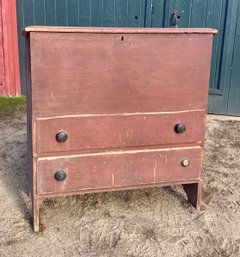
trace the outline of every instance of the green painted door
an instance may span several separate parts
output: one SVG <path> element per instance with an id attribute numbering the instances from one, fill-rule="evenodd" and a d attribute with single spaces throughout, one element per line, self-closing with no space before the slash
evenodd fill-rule
<path id="1" fill-rule="evenodd" d="M 233 115 L 240 116 L 240 16 L 240 1 L 238 4 L 238 8 L 236 8 L 235 12 L 237 19 L 236 26 L 234 26 L 236 30 L 235 30 L 233 50 L 231 65 L 230 83 L 230 88 L 228 100 L 227 110 L 227 114 L 229 115 Z"/>
<path id="2" fill-rule="evenodd" d="M 210 84 L 209 87 L 209 112 L 211 113 L 240 115 L 240 102 L 238 99 L 240 95 L 239 78 L 237 75 L 239 66 L 239 55 L 240 49 L 239 34 L 240 26 L 238 17 L 238 26 L 236 23 L 239 12 L 239 4 L 240 0 L 140 0 L 17 0 L 18 21 L 22 90 L 25 94 L 24 55 L 24 41 L 19 30 L 28 25 L 48 25 L 71 26 L 104 26 L 127 27 L 172 27 L 172 11 L 177 10 L 177 15 L 178 19 L 177 23 L 178 27 L 211 27 L 219 29 L 219 34 L 214 37 L 214 45 L 212 59 Z"/>
<path id="3" fill-rule="evenodd" d="M 236 72 L 238 72 L 240 63 L 238 57 L 240 50 L 240 45 L 238 33 L 236 29 L 237 11 L 240 0 L 237 0 L 167 0 L 166 5 L 164 26 L 167 27 L 171 26 L 172 20 L 170 15 L 173 10 L 178 10 L 178 27 L 210 27 L 219 29 L 219 34 L 214 37 L 212 58 L 211 73 L 209 88 L 209 113 L 224 114 L 231 114 L 233 113 L 240 116 L 240 101 L 237 101 L 236 96 L 236 92 L 240 97 L 240 91 L 239 86 L 240 82 L 239 77 Z M 236 69 L 231 72 L 232 58 Z M 233 112 L 229 110 L 233 107 L 235 111 Z M 237 39 L 239 43 L 236 44 Z M 233 47 L 235 41 L 235 48 Z M 231 97 L 231 92 L 233 96 Z"/>

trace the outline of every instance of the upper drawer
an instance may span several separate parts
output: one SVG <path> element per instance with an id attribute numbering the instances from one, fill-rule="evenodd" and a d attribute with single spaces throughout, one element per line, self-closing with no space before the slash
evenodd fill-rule
<path id="1" fill-rule="evenodd" d="M 116 34 L 106 34 L 100 33 L 50 33 L 34 32 L 30 34 L 32 100 L 32 112 L 34 117 L 44 117 L 81 114 L 150 112 L 171 111 L 179 111 L 191 109 L 205 109 L 207 105 L 212 43 L 212 35 L 208 34 Z"/>
<path id="2" fill-rule="evenodd" d="M 166 113 L 125 114 L 111 115 L 77 116 L 40 119 L 36 120 L 36 153 L 43 153 L 59 152 L 70 151 L 74 151 L 90 149 L 100 149 L 119 148 L 145 146 L 149 146 L 192 143 L 201 144 L 204 132 L 204 119 L 205 113 L 202 111 L 186 111 L 188 112 Z M 66 134 L 59 135 L 61 131 Z M 186 130 L 184 132 L 184 126 Z M 64 142 L 58 142 L 62 140 Z"/>

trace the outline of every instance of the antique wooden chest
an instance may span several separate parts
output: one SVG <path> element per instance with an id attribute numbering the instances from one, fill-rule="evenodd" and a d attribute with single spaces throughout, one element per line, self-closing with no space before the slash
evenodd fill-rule
<path id="1" fill-rule="evenodd" d="M 213 36 L 217 31 L 213 29 L 196 29 L 111 28 L 27 27 L 24 31 L 26 38 L 27 72 L 28 134 L 29 171 L 33 208 L 33 222 L 35 231 L 39 231 L 39 199 L 43 198 L 104 191 L 138 188 L 163 185 L 182 184 L 190 202 L 199 209 L 201 186 L 201 169 L 203 154 L 205 121 L 207 105 L 212 43 Z"/>

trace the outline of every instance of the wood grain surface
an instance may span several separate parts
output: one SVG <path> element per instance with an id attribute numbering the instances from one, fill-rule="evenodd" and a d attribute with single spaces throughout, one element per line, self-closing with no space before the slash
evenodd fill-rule
<path id="1" fill-rule="evenodd" d="M 34 32 L 30 34 L 31 48 L 33 117 L 48 117 L 65 115 L 115 113 L 150 112 L 177 111 L 199 109 L 206 109 L 207 105 L 208 85 L 210 69 L 211 56 L 212 34 L 108 34 L 48 33 Z"/>
<path id="2" fill-rule="evenodd" d="M 201 171 L 204 140 L 204 130 L 207 105 L 211 57 L 212 40 L 215 29 L 174 29 L 74 28 L 50 27 L 30 27 L 25 29 L 27 44 L 31 56 L 27 56 L 28 67 L 28 128 L 30 168 L 30 176 L 32 192 L 34 232 L 39 230 L 39 198 L 94 192 L 120 190 L 158 185 L 181 184 L 190 184 L 184 187 L 190 202 L 199 209 L 201 190 Z M 186 131 L 178 135 L 174 129 L 175 125 L 180 122 L 186 124 Z M 65 131 L 68 135 L 68 139 L 61 143 L 57 142 L 56 135 L 60 131 Z M 66 179 L 58 182 L 54 177 L 57 170 L 65 170 Z M 187 159 L 191 162 L 186 168 L 181 165 L 182 159 Z"/>
<path id="3" fill-rule="evenodd" d="M 78 116 L 40 119 L 36 121 L 36 147 L 37 153 L 51 153 L 91 149 L 102 149 L 117 148 L 136 147 L 143 146 L 147 147 L 157 145 L 177 145 L 185 143 L 195 143 L 197 146 L 202 144 L 204 132 L 204 125 L 205 111 L 187 111 L 176 113 L 150 113 L 115 115 L 97 115 L 90 116 L 86 115 Z M 68 139 L 64 142 L 58 142 L 55 135 L 60 131 L 65 131 L 68 135 Z M 183 133 L 175 133 L 175 126 L 180 122 L 186 125 L 186 131 Z"/>
<path id="4" fill-rule="evenodd" d="M 44 158 L 40 158 L 37 163 L 37 194 L 44 194 L 67 193 L 69 192 L 99 189 L 107 189 L 134 186 L 138 186 L 152 184 L 160 184 L 166 182 L 175 182 L 200 179 L 200 173 L 202 154 L 202 147 L 187 147 L 189 148 L 158 149 L 135 151 L 117 151 L 102 153 Z M 56 181 L 54 175 L 57 170 L 64 170 L 68 177 L 63 181 Z M 190 162 L 189 166 L 185 167 L 181 166 L 181 160 L 186 157 Z"/>
<path id="5" fill-rule="evenodd" d="M 181 34 L 185 33 L 194 34 L 192 33 L 203 34 L 216 34 L 219 32 L 215 29 L 211 28 L 135 28 L 103 27 L 72 27 L 74 26 L 69 27 L 63 26 L 65 27 L 57 26 L 28 26 L 22 31 L 26 33 L 31 32 L 38 32 L 69 33 L 96 33 L 94 34 L 103 33 L 109 33 L 113 34 L 124 33 L 134 34 L 132 33 L 151 34 L 160 34 L 158 33 L 165 34 L 177 34 L 181 33 Z"/>

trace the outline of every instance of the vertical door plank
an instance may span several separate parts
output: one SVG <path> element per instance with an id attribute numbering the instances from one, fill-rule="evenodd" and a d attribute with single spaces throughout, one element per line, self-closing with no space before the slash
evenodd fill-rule
<path id="1" fill-rule="evenodd" d="M 192 4 L 192 13 L 190 22 L 190 26 L 193 27 L 205 27 L 206 12 L 206 8 L 208 0 L 199 0 L 197 1 L 193 1 Z"/>
<path id="2" fill-rule="evenodd" d="M 176 4 L 175 7 L 178 12 L 178 16 L 180 17 L 178 21 L 177 22 L 178 27 L 190 27 L 190 23 L 192 10 L 192 6 L 193 0 L 176 0 Z"/>
<path id="3" fill-rule="evenodd" d="M 127 17 L 127 0 L 115 0 L 115 23 L 116 27 L 126 27 Z"/>
<path id="4" fill-rule="evenodd" d="M 240 12 L 240 3 L 238 6 L 237 23 L 237 25 L 235 35 L 233 57 L 232 63 L 231 68 L 232 66 L 231 78 L 228 107 L 227 112 L 228 115 L 235 115 L 240 116 L 240 75 L 239 77 L 240 65 L 240 16 L 239 18 Z"/>
<path id="5" fill-rule="evenodd" d="M 215 0 L 209 0 L 207 4 L 205 27 L 207 27 L 220 28 L 222 15 L 223 0 L 219 0 L 217 5 Z M 218 88 L 218 80 L 216 80 L 218 76 L 217 71 L 217 60 L 218 56 L 220 53 L 218 52 L 220 40 L 219 41 L 219 36 L 215 36 L 213 40 L 213 46 L 214 44 L 212 55 L 211 74 L 210 83 L 211 87 L 216 88 Z"/>
<path id="6" fill-rule="evenodd" d="M 34 25 L 34 2 L 32 0 L 28 1 L 30 0 L 24 0 L 23 3 L 23 11 L 22 9 L 23 13 L 24 21 L 24 26 L 33 25 Z M 26 14 L 28 15 L 25 15 Z"/>
<path id="7" fill-rule="evenodd" d="M 17 10 L 18 28 L 18 35 L 19 53 L 19 58 L 20 70 L 21 88 L 21 92 L 22 94 L 26 94 L 26 87 L 25 66 L 25 50 L 24 52 L 25 46 L 25 41 L 21 31 L 25 26 L 24 15 L 24 0 L 18 0 L 17 3 Z"/>
<path id="8" fill-rule="evenodd" d="M 68 22 L 67 21 L 67 0 L 57 0 L 56 3 L 56 22 L 58 26 L 66 26 Z"/>
<path id="9" fill-rule="evenodd" d="M 140 27 L 142 15 L 142 0 L 128 0 L 128 4 L 127 19 L 127 27 Z M 143 8 L 144 10 L 144 7 Z"/>
<path id="10" fill-rule="evenodd" d="M 34 0 L 34 11 L 35 9 L 34 16 L 34 22 L 35 20 L 34 24 L 37 25 L 44 25 L 46 24 L 45 7 L 45 3 L 44 1 Z"/>
<path id="11" fill-rule="evenodd" d="M 79 11 L 78 4 L 79 4 L 78 0 L 68 0 L 67 3 L 67 16 L 68 26 L 78 26 L 79 22 L 79 18 L 78 9 Z"/>
<path id="12" fill-rule="evenodd" d="M 90 21 L 90 25 L 94 27 L 101 26 L 102 26 L 103 14 L 103 2 L 106 2 L 102 0 L 94 0 L 92 1 L 91 2 L 91 12 Z"/>
<path id="13" fill-rule="evenodd" d="M 165 0 L 151 0 L 153 1 L 152 5 L 153 7 L 152 9 L 150 5 L 150 12 L 148 16 L 150 16 L 151 22 L 151 27 L 164 27 L 165 8 Z M 147 0 L 145 1 L 148 2 Z"/>
<path id="14" fill-rule="evenodd" d="M 224 41 L 221 59 L 221 68 L 220 73 L 219 88 L 222 92 L 222 96 L 219 96 L 211 94 L 209 96 L 209 107 L 208 109 L 209 113 L 224 114 L 228 113 L 227 112 L 228 97 L 229 91 L 229 87 L 231 79 L 231 68 L 233 53 L 234 39 L 236 30 L 236 26 L 237 14 L 239 0 L 228 0 L 226 4 L 226 14 L 224 30 L 224 37 Z"/>
<path id="15" fill-rule="evenodd" d="M 49 26 L 53 25 L 52 26 L 56 25 L 56 0 L 46 0 L 45 2 L 46 18 L 46 24 L 51 25 Z"/>
<path id="16" fill-rule="evenodd" d="M 103 26 L 106 27 L 115 26 L 115 0 L 104 0 L 103 3 Z"/>
<path id="17" fill-rule="evenodd" d="M 90 26 L 90 15 L 91 9 L 90 11 L 91 7 L 90 8 L 91 1 L 89 0 L 79 0 L 79 26 Z"/>

